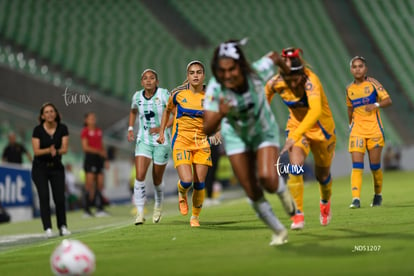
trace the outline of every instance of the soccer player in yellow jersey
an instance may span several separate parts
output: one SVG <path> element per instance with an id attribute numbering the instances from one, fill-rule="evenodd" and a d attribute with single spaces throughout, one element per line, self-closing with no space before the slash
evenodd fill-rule
<path id="1" fill-rule="evenodd" d="M 187 192 L 193 184 L 192 204 L 192 216 L 190 220 L 191 227 L 199 227 L 199 217 L 204 199 L 205 191 L 205 180 L 208 169 L 208 167 L 212 165 L 210 147 L 207 137 L 203 130 L 203 103 L 205 94 L 204 87 L 205 72 L 204 65 L 199 61 L 191 61 L 187 67 L 187 82 L 173 91 L 163 115 L 160 130 L 159 143 L 164 143 L 164 130 L 171 113 L 175 111 L 172 138 L 172 157 L 180 179 L 178 183 L 179 208 L 182 215 L 187 215 L 188 211 L 187 196 Z"/>
<path id="2" fill-rule="evenodd" d="M 350 71 L 354 78 L 353 82 L 346 87 L 346 101 L 348 109 L 349 126 L 350 130 L 349 143 L 349 151 L 351 154 L 353 166 L 351 176 L 351 188 L 353 200 L 349 208 L 360 208 L 360 194 L 364 164 L 364 155 L 366 150 L 368 151 L 370 166 L 373 175 L 374 187 L 374 197 L 371 206 L 380 206 L 382 202 L 382 186 L 383 178 L 381 166 L 381 155 L 385 142 L 383 128 L 379 109 L 385 107 L 392 105 L 391 99 L 387 92 L 377 80 L 371 77 L 367 77 L 367 66 L 365 58 L 360 56 L 356 56 L 350 60 Z"/>
<path id="3" fill-rule="evenodd" d="M 329 224 L 331 217 L 330 203 L 332 182 L 330 168 L 336 143 L 335 124 L 321 83 L 317 75 L 308 68 L 301 56 L 301 49 L 287 48 L 282 51 L 282 57 L 290 69 L 288 73 L 279 68 L 279 73 L 266 83 L 265 92 L 269 103 L 275 94 L 279 94 L 283 101 L 288 107 L 290 115 L 286 127 L 287 138 L 280 155 L 287 151 L 289 155 L 289 170 L 288 186 L 296 202 L 298 211 L 292 218 L 291 229 L 302 229 L 304 225 L 303 194 L 304 187 L 303 174 L 303 166 L 307 155 L 312 151 L 315 163 L 315 174 L 320 186 L 320 223 L 325 226 Z"/>

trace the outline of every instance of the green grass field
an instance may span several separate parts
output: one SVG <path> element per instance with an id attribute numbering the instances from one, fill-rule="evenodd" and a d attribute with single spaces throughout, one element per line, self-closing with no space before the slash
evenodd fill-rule
<path id="1" fill-rule="evenodd" d="M 94 252 L 97 259 L 95 275 L 348 275 L 413 275 L 414 266 L 411 262 L 414 251 L 414 189 L 414 172 L 384 173 L 383 206 L 378 208 L 369 207 L 373 192 L 370 174 L 364 176 L 360 209 L 352 210 L 348 208 L 351 198 L 348 178 L 334 179 L 332 206 L 333 217 L 330 226 L 322 227 L 319 223 L 319 191 L 315 181 L 305 186 L 305 230 L 289 233 L 289 243 L 278 247 L 269 247 L 271 232 L 255 215 L 244 197 L 226 200 L 220 205 L 206 208 L 201 212 L 201 228 L 193 229 L 189 227 L 189 217 L 183 217 L 178 213 L 175 198 L 168 200 L 165 216 L 159 224 L 152 224 L 150 203 L 146 224 L 137 227 L 133 225 L 132 206 L 111 206 L 109 210 L 113 216 L 105 218 L 82 219 L 82 212 L 73 212 L 68 214 L 69 227 L 74 234 L 69 238 L 83 240 Z M 0 275 L 51 275 L 49 256 L 63 238 L 59 237 L 48 239 L 43 238 L 40 219 L 34 221 L 0 225 Z M 266 195 L 286 227 L 290 225 L 290 220 L 284 213 L 276 196 Z"/>

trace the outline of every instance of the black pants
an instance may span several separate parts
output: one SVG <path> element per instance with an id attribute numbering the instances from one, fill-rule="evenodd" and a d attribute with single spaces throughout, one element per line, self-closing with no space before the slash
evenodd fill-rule
<path id="1" fill-rule="evenodd" d="M 50 197 L 49 186 L 49 181 L 52 190 L 52 194 L 56 209 L 57 225 L 59 230 L 63 226 L 67 226 L 66 218 L 65 195 L 65 174 L 63 166 L 56 168 L 48 168 L 43 166 L 41 167 L 33 167 L 32 172 L 32 179 L 34 182 L 38 192 L 40 208 L 40 212 L 44 230 L 52 228 L 51 219 Z"/>
<path id="2" fill-rule="evenodd" d="M 213 184 L 215 180 L 215 176 L 218 166 L 218 161 L 220 156 L 219 145 L 211 145 L 211 151 L 212 167 L 209 167 L 208 170 L 205 181 L 205 185 L 207 193 L 207 198 L 212 198 Z"/>

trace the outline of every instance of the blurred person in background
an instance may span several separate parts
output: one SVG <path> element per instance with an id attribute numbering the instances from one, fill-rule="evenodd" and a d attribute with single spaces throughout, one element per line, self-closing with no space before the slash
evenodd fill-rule
<path id="1" fill-rule="evenodd" d="M 76 177 L 74 173 L 73 174 L 73 169 L 71 164 L 66 164 L 65 169 L 65 175 L 66 195 L 67 203 L 69 210 L 74 210 L 78 208 L 79 206 L 79 194 L 80 194 L 77 188 L 76 187 Z"/>
<path id="2" fill-rule="evenodd" d="M 53 236 L 51 220 L 51 211 L 49 194 L 49 182 L 52 192 L 52 194 L 55 205 L 55 209 L 57 220 L 57 226 L 59 230 L 59 234 L 62 236 L 70 235 L 71 233 L 67 228 L 65 194 L 65 171 L 62 162 L 62 155 L 66 154 L 68 150 L 69 134 L 67 126 L 61 122 L 61 117 L 56 107 L 51 103 L 44 103 L 40 109 L 39 120 L 40 124 L 34 128 L 32 136 L 32 144 L 34 155 L 32 170 L 32 179 L 37 189 L 39 199 L 41 219 L 45 233 L 48 238 Z"/>
<path id="3" fill-rule="evenodd" d="M 16 141 L 16 135 L 14 132 L 10 132 L 8 136 L 8 141 L 9 141 L 8 145 L 4 148 L 2 156 L 2 162 L 21 164 L 23 163 L 23 156 L 25 153 L 25 155 L 29 161 L 30 162 L 32 162 L 32 157 L 30 153 L 29 153 L 24 145 Z"/>
<path id="4" fill-rule="evenodd" d="M 81 132 L 81 138 L 82 148 L 85 155 L 84 160 L 85 182 L 84 200 L 83 198 L 84 217 L 90 217 L 94 216 L 90 208 L 95 205 L 96 209 L 95 217 L 102 217 L 110 215 L 104 210 L 105 199 L 103 195 L 104 185 L 104 170 L 107 154 L 103 141 L 103 133 L 96 123 L 96 116 L 94 112 L 87 112 L 84 117 L 84 126 Z"/>
<path id="5" fill-rule="evenodd" d="M 152 177 L 154 188 L 154 196 L 153 223 L 157 223 L 161 221 L 164 195 L 164 172 L 170 156 L 170 143 L 171 139 L 169 130 L 163 129 L 163 134 L 165 138 L 164 142 L 160 144 L 157 141 L 159 135 L 162 115 L 167 105 L 170 94 L 167 89 L 158 87 L 159 83 L 158 75 L 156 71 L 152 69 L 145 69 L 141 75 L 141 83 L 142 89 L 134 93 L 129 116 L 128 141 L 131 142 L 135 140 L 134 127 L 137 115 L 139 122 L 139 129 L 136 136 L 135 155 L 135 178 L 133 186 L 133 200 L 137 210 L 135 225 L 139 225 L 145 222 L 144 214 L 146 199 L 147 201 L 145 182 L 146 175 L 149 167 L 152 161 Z M 172 119 L 168 123 L 169 128 L 172 124 Z"/>
<path id="6" fill-rule="evenodd" d="M 279 72 L 267 82 L 265 94 L 270 104 L 274 95 L 278 94 L 289 109 L 289 118 L 286 125 L 286 140 L 280 154 L 288 153 L 290 169 L 287 183 L 291 193 L 295 200 L 298 208 L 296 213 L 292 218 L 291 230 L 303 229 L 305 223 L 304 218 L 303 200 L 304 186 L 304 170 L 305 160 L 311 150 L 314 158 L 315 176 L 319 183 L 320 197 L 319 205 L 320 209 L 320 224 L 324 226 L 329 225 L 331 218 L 331 208 L 332 180 L 330 169 L 334 154 L 336 142 L 335 125 L 325 92 L 318 76 L 311 70 L 302 57 L 302 50 L 298 48 L 284 48 L 282 52 L 282 64 L 289 68 L 284 68 L 279 65 Z"/>
<path id="7" fill-rule="evenodd" d="M 159 143 L 164 143 L 165 139 L 163 132 L 171 113 L 175 111 L 172 145 L 172 157 L 179 176 L 179 180 L 177 184 L 178 190 L 179 212 L 184 216 L 188 214 L 188 209 L 187 194 L 190 188 L 193 187 L 192 200 L 192 215 L 190 219 L 190 227 L 200 227 L 199 218 L 204 200 L 205 194 L 205 182 L 208 168 L 212 166 L 210 145 L 207 137 L 203 130 L 203 104 L 205 93 L 204 87 L 205 71 L 204 65 L 200 61 L 194 60 L 187 65 L 187 78 L 183 85 L 177 88 L 173 91 L 163 116 L 160 131 Z"/>
<path id="8" fill-rule="evenodd" d="M 224 140 L 225 150 L 229 158 L 235 174 L 243 188 L 258 216 L 273 232 L 270 245 L 280 245 L 288 242 L 288 233 L 285 227 L 273 212 L 270 203 L 265 199 L 264 191 L 278 195 L 287 213 L 291 216 L 296 213 L 296 205 L 283 181 L 279 181 L 278 173 L 275 165 L 279 154 L 279 145 L 278 126 L 264 94 L 264 85 L 274 72 L 274 65 L 279 61 L 279 54 L 272 52 L 250 65 L 240 47 L 247 42 L 243 40 L 239 41 L 231 40 L 220 44 L 215 50 L 211 64 L 212 72 L 214 76 L 208 83 L 204 105 L 204 130 L 207 135 L 215 132 L 221 124 L 221 134 Z"/>
<path id="9" fill-rule="evenodd" d="M 352 162 L 351 185 L 352 201 L 350 209 L 360 208 L 360 195 L 362 183 L 364 164 L 364 155 L 366 151 L 368 152 L 370 167 L 373 176 L 374 188 L 374 196 L 371 205 L 373 207 L 382 205 L 382 197 L 383 175 L 381 167 L 381 158 L 382 150 L 385 144 L 385 140 L 383 127 L 380 115 L 380 108 L 384 108 L 391 105 L 392 101 L 388 93 L 381 84 L 376 79 L 367 76 L 368 67 L 365 58 L 360 56 L 354 56 L 350 62 L 350 70 L 354 80 L 346 88 L 346 102 L 348 109 L 349 129 L 350 129 L 348 150 L 351 154 Z"/>

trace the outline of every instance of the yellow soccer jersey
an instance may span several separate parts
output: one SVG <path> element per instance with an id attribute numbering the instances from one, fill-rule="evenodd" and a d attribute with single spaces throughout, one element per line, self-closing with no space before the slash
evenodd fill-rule
<path id="1" fill-rule="evenodd" d="M 267 82 L 265 89 L 266 96 L 269 104 L 276 93 L 280 95 L 284 103 L 288 106 L 289 112 L 289 116 L 286 129 L 288 133 L 288 138 L 292 138 L 297 142 L 304 134 L 309 140 L 321 141 L 328 140 L 335 133 L 335 125 L 331 111 L 329 107 L 328 101 L 319 78 L 309 68 L 305 68 L 305 73 L 307 76 L 305 87 L 305 93 L 301 98 L 295 95 L 280 75 L 276 75 Z"/>
<path id="2" fill-rule="evenodd" d="M 358 136 L 368 138 L 383 136 L 383 128 L 379 108 L 369 112 L 365 110 L 365 105 L 381 101 L 389 97 L 389 95 L 383 87 L 375 78 L 367 77 L 364 82 L 357 84 L 353 82 L 346 87 L 346 100 L 347 106 L 353 108 L 352 117 L 352 127 L 350 135 L 353 136 Z"/>
<path id="3" fill-rule="evenodd" d="M 185 149 L 190 150 L 210 147 L 207 137 L 203 130 L 203 104 L 205 93 L 204 91 L 200 93 L 195 93 L 188 88 L 188 86 L 184 86 L 173 94 L 169 99 L 167 108 L 170 110 L 176 110 L 172 132 L 172 149 Z"/>

